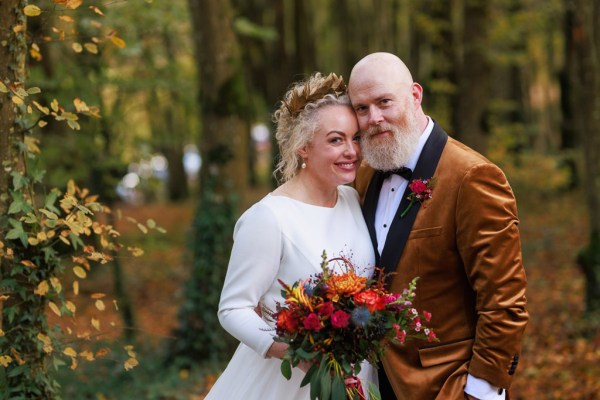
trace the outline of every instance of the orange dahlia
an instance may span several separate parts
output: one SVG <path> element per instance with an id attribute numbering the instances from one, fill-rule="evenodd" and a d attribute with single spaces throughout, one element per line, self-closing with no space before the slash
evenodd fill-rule
<path id="1" fill-rule="evenodd" d="M 326 296 L 334 302 L 338 301 L 340 296 L 348 296 L 353 295 L 365 289 L 367 278 L 358 275 L 352 270 L 350 270 L 343 274 L 335 275 L 331 275 L 327 281 L 328 287 Z"/>

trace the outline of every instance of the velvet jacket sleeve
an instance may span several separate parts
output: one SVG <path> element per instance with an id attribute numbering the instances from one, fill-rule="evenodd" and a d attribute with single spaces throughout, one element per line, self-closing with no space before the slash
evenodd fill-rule
<path id="1" fill-rule="evenodd" d="M 526 301 L 526 278 L 522 263 L 516 204 L 513 193 L 502 171 L 493 164 L 486 163 L 473 166 L 467 171 L 463 178 L 458 191 L 456 214 L 456 234 L 458 250 L 462 259 L 469 282 L 474 291 L 477 320 L 472 358 L 469 367 L 469 373 L 490 382 L 494 386 L 506 388 L 510 386 L 513 371 L 509 371 L 511 363 L 520 352 L 521 338 L 528 320 L 528 315 L 525 309 Z"/>

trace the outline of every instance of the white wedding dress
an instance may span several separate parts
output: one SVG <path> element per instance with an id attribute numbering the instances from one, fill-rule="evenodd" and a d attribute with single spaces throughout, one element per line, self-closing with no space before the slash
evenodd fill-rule
<path id="1" fill-rule="evenodd" d="M 289 284 L 320 272 L 322 250 L 326 250 L 328 258 L 343 255 L 351 259 L 362 275 L 372 276 L 375 260 L 372 245 L 360 208 L 357 191 L 347 186 L 339 186 L 338 191 L 338 201 L 333 208 L 314 206 L 286 197 L 269 194 L 245 212 L 236 224 L 234 231 L 234 243 L 219 306 L 219 319 L 224 328 L 241 342 L 230 362 L 208 394 L 206 400 L 306 400 L 310 398 L 309 385 L 299 388 L 305 372 L 297 368 L 293 369 L 291 381 L 286 380 L 280 372 L 281 359 L 264 358 L 275 336 L 274 323 L 265 316 L 261 318 L 254 310 L 259 303 L 271 310 L 275 310 L 277 302 L 284 303 L 278 278 Z M 369 382 L 377 385 L 377 370 L 368 363 L 363 363 L 360 377 L 366 392 Z"/>

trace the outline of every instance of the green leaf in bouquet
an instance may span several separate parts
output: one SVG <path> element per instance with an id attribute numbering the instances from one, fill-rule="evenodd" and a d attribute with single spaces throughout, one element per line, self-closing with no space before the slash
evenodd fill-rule
<path id="1" fill-rule="evenodd" d="M 317 372 L 312 375 L 310 382 L 310 396 L 311 400 L 316 400 L 318 397 L 320 393 L 320 374 L 321 370 L 320 368 Z"/>
<path id="2" fill-rule="evenodd" d="M 321 395 L 320 399 L 323 400 L 329 400 L 331 396 L 332 385 L 332 381 L 331 374 L 327 373 L 325 373 L 321 375 Z"/>
<path id="3" fill-rule="evenodd" d="M 341 365 L 343 369 L 343 370 L 346 374 L 350 375 L 353 373 L 353 369 L 351 365 L 346 358 L 343 358 L 342 361 Z"/>
<path id="4" fill-rule="evenodd" d="M 291 365 L 289 361 L 290 360 L 284 359 L 281 364 L 281 372 L 284 377 L 288 380 L 290 380 L 291 379 L 292 371 Z"/>
<path id="5" fill-rule="evenodd" d="M 297 350 L 297 354 L 302 358 L 308 360 L 310 360 L 314 358 L 321 353 L 317 351 L 316 352 L 312 352 L 310 353 L 303 349 L 304 348 L 300 348 Z"/>
<path id="6" fill-rule="evenodd" d="M 340 375 L 336 374 L 335 374 L 333 378 L 332 389 L 332 399 L 336 400 L 341 399 L 345 399 L 346 397 L 346 393 L 344 381 L 342 379 Z"/>
<path id="7" fill-rule="evenodd" d="M 305 375 L 300 385 L 300 387 L 303 387 L 310 383 L 312 376 L 316 373 L 318 369 L 314 363 L 309 369 Z"/>
<path id="8" fill-rule="evenodd" d="M 374 383 L 370 382 L 368 384 L 368 389 L 369 399 L 372 400 L 381 400 L 381 396 L 380 392 L 378 388 Z"/>

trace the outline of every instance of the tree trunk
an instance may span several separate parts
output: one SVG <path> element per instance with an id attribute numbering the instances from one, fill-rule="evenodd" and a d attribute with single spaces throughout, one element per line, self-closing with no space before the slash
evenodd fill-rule
<path id="1" fill-rule="evenodd" d="M 489 4 L 488 0 L 464 0 L 464 28 L 461 43 L 463 50 L 462 61 L 457 73 L 457 98 L 454 118 L 457 137 L 467 145 L 484 154 L 487 148 L 488 134 L 485 129 L 486 112 L 490 95 L 490 66 L 486 53 L 488 37 L 486 30 L 488 23 L 488 10 Z"/>
<path id="2" fill-rule="evenodd" d="M 201 174 L 201 193 L 200 202 L 193 222 L 190 242 L 193 260 L 193 267 L 185 291 L 186 299 L 179 313 L 180 324 L 173 353 L 184 363 L 200 360 L 216 363 L 231 356 L 235 341 L 222 331 L 216 316 L 217 309 L 231 248 L 231 234 L 235 220 L 234 191 L 243 195 L 247 187 L 247 134 L 243 117 L 246 111 L 244 82 L 240 49 L 233 30 L 233 10 L 229 0 L 189 0 L 194 32 L 194 40 L 200 80 L 200 104 L 202 112 L 202 132 L 200 146 L 203 162 Z"/>
<path id="3" fill-rule="evenodd" d="M 0 287 L 11 288 L 13 292 L 0 294 L 9 296 L 4 303 L 0 299 L 0 329 L 4 332 L 0 337 L 0 355 L 13 356 L 13 361 L 5 368 L 0 368 L 0 391 L 9 397 L 54 399 L 58 390 L 45 365 L 47 355 L 39 350 L 39 342 L 37 338 L 27 333 L 47 328 L 45 313 L 46 301 L 39 296 L 31 297 L 34 279 L 30 276 L 14 273 L 13 264 L 22 261 L 2 256 L 7 247 L 0 247 Z M 24 0 L 3 0 L 0 4 L 0 61 L 0 79 L 5 86 L 25 88 L 25 64 L 27 55 L 26 32 L 26 18 L 23 11 L 28 2 Z M 7 215 L 11 185 L 10 172 L 24 172 L 24 161 L 21 154 L 17 151 L 17 145 L 24 143 L 24 132 L 21 124 L 21 112 L 11 99 L 11 95 L 2 91 L 0 95 L 0 161 L 2 165 L 0 172 L 0 242 L 4 243 L 4 232 L 8 224 Z"/>
<path id="4" fill-rule="evenodd" d="M 589 209 L 590 237 L 588 246 L 581 252 L 578 258 L 579 263 L 583 270 L 586 278 L 586 312 L 591 313 L 600 313 L 600 58 L 600 5 L 597 1 L 577 0 L 573 2 L 577 11 L 572 33 L 576 58 L 576 70 L 572 77 L 574 85 L 573 95 L 574 107 L 574 121 L 582 139 L 584 154 L 584 178 L 587 204 Z"/>

